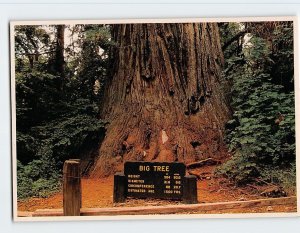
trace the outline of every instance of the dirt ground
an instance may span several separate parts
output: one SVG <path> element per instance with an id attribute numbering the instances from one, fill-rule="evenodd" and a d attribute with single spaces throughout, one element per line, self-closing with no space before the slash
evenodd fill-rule
<path id="1" fill-rule="evenodd" d="M 214 177 L 213 172 L 215 168 L 213 165 L 200 168 L 201 173 L 206 175 L 204 179 L 198 180 L 197 184 L 198 194 L 198 203 L 209 203 L 231 201 L 244 201 L 264 198 L 258 194 L 255 191 L 248 187 L 244 188 L 238 188 L 231 185 L 226 179 Z M 158 206 L 172 204 L 180 204 L 180 201 L 155 200 L 141 199 L 127 199 L 126 203 L 118 204 L 113 204 L 112 200 L 113 198 L 113 176 L 100 179 L 82 179 L 82 208 L 95 208 L 119 206 Z M 63 207 L 63 200 L 62 193 L 60 192 L 46 198 L 32 198 L 22 201 L 18 201 L 18 211 L 34 211 L 38 209 L 57 209 Z M 296 212 L 296 205 L 287 205 L 285 206 L 271 206 L 257 207 L 249 209 L 235 209 L 231 210 L 202 212 L 201 213 L 252 213 L 277 212 Z M 196 168 L 193 172 L 197 172 Z M 192 212 L 196 214 L 200 212 Z"/>

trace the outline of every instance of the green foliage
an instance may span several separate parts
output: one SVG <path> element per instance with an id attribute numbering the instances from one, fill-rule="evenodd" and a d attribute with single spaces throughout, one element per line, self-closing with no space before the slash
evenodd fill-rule
<path id="1" fill-rule="evenodd" d="M 242 184 L 250 181 L 255 178 L 260 177 L 265 180 L 280 183 L 285 183 L 283 174 L 293 174 L 293 168 L 295 165 L 295 118 L 294 93 L 291 83 L 293 79 L 293 66 L 292 25 L 279 24 L 274 32 L 266 40 L 265 36 L 257 33 L 257 25 L 250 25 L 251 37 L 249 42 L 243 44 L 243 50 L 236 56 L 226 57 L 226 67 L 224 75 L 232 84 L 231 93 L 231 103 L 233 110 L 233 119 L 227 123 L 227 140 L 229 149 L 233 154 L 233 158 L 219 168 L 218 172 L 227 176 L 233 180 L 238 184 Z M 268 175 L 271 167 L 273 168 L 272 179 Z M 291 172 L 282 173 L 283 170 Z M 271 26 L 266 23 L 265 27 Z"/>
<path id="2" fill-rule="evenodd" d="M 43 159 L 41 160 L 34 160 L 26 165 L 24 166 L 19 160 L 17 163 L 17 192 L 18 198 L 24 199 L 33 196 L 41 197 L 45 197 L 59 190 L 60 186 L 60 181 L 61 177 L 53 164 L 51 167 L 51 162 Z"/>
<path id="3" fill-rule="evenodd" d="M 35 136 L 40 139 L 40 146 L 37 152 L 37 156 L 42 156 L 47 154 L 51 157 L 60 162 L 58 165 L 63 165 L 60 163 L 72 156 L 76 155 L 77 153 L 87 140 L 94 141 L 98 139 L 103 132 L 104 126 L 104 122 L 99 120 L 95 117 L 82 113 L 77 109 L 63 117 L 58 120 L 51 121 L 44 125 L 33 127 L 32 131 Z"/>
<path id="4" fill-rule="evenodd" d="M 284 167 L 280 167 L 272 166 L 274 167 L 266 166 L 262 169 L 261 170 L 261 174 L 259 178 L 263 179 L 271 183 L 280 184 L 283 188 L 288 194 L 295 195 L 296 191 L 296 164 L 292 162 L 291 166 L 283 168 Z"/>
<path id="5" fill-rule="evenodd" d="M 44 196 L 56 190 L 59 186 L 59 181 L 62 165 L 65 160 L 77 154 L 81 147 L 89 140 L 91 141 L 99 139 L 100 135 L 104 133 L 104 122 L 96 118 L 98 110 L 97 105 L 89 100 L 76 96 L 71 92 L 66 91 L 59 95 L 55 89 L 52 91 L 52 75 L 46 74 L 51 80 L 47 83 L 47 78 L 42 81 L 43 86 L 39 89 L 39 78 L 31 76 L 34 81 L 24 82 L 27 78 L 23 76 L 22 85 L 18 85 L 17 100 L 17 158 L 25 165 L 18 170 L 18 192 L 20 198 L 31 196 Z M 56 103 L 55 101 L 58 96 L 60 96 Z M 25 95 L 24 99 L 20 97 Z"/>
<path id="6" fill-rule="evenodd" d="M 85 36 L 86 40 L 84 41 L 90 44 L 94 44 L 100 46 L 103 50 L 103 52 L 109 49 L 110 47 L 115 45 L 115 43 L 112 39 L 111 41 L 111 35 L 109 27 L 105 25 L 85 25 Z"/>
<path id="7" fill-rule="evenodd" d="M 106 76 L 106 58 L 102 58 L 97 54 L 96 47 L 91 45 L 97 41 L 85 40 L 81 43 L 80 54 L 76 57 L 77 63 L 69 57 L 65 74 L 54 75 L 48 68 L 54 56 L 40 54 L 38 59 L 29 61 L 30 56 L 21 54 L 32 48 L 32 41 L 37 41 L 37 44 L 42 44 L 41 39 L 46 31 L 38 26 L 30 27 L 18 28 L 16 37 L 21 38 L 23 47 L 19 48 L 21 53 L 17 53 L 16 72 L 16 106 L 17 128 L 17 157 L 18 161 L 17 180 L 19 198 L 25 198 L 33 196 L 44 197 L 60 189 L 60 183 L 63 163 L 66 159 L 79 157 L 80 150 L 87 145 L 98 142 L 105 132 L 105 122 L 99 119 L 99 98 L 95 98 L 94 86 L 96 80 L 104 81 Z M 52 49 L 52 43 L 49 48 L 42 47 L 48 51 Z M 103 89 L 99 88 L 99 93 Z M 94 73 L 96 69 L 100 70 Z"/>

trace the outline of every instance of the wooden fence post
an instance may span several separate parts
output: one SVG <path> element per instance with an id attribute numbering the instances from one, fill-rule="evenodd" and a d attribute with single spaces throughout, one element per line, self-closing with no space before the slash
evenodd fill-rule
<path id="1" fill-rule="evenodd" d="M 68 159 L 71 161 L 75 161 L 79 163 L 79 173 L 81 178 L 82 173 L 81 168 L 81 163 L 80 165 L 81 161 L 80 159 Z M 81 196 L 80 201 L 80 206 L 82 209 L 82 190 L 81 179 L 79 180 L 80 184 L 80 198 Z"/>
<path id="2" fill-rule="evenodd" d="M 126 198 L 125 188 L 126 184 L 126 179 L 124 174 L 119 172 L 114 175 L 114 184 L 113 201 L 115 203 L 120 203 L 125 202 Z"/>
<path id="3" fill-rule="evenodd" d="M 63 171 L 63 208 L 64 216 L 80 216 L 81 198 L 81 188 L 80 165 L 78 161 L 71 160 L 67 160 L 64 164 Z"/>
<path id="4" fill-rule="evenodd" d="M 183 202 L 187 204 L 196 204 L 198 203 L 197 196 L 197 180 L 196 176 L 192 175 L 188 175 L 184 177 L 183 195 Z"/>

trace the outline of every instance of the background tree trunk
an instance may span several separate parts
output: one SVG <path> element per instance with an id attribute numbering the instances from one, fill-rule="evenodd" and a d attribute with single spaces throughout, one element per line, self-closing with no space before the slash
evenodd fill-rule
<path id="1" fill-rule="evenodd" d="M 101 116 L 110 122 L 106 135 L 99 149 L 99 154 L 90 173 L 92 177 L 104 176 L 123 169 L 123 162 L 127 160 L 144 161 L 180 161 L 188 163 L 209 157 L 222 158 L 226 152 L 223 142 L 224 123 L 230 118 L 230 110 L 221 88 L 220 72 L 223 60 L 217 23 L 195 23 L 193 24 L 131 24 L 113 25 L 112 34 L 117 44 L 114 53 L 113 75 L 106 85 L 101 108 Z"/>
<path id="2" fill-rule="evenodd" d="M 59 77 L 57 80 L 58 86 L 62 92 L 64 86 L 66 75 L 65 69 L 66 65 L 64 54 L 65 49 L 64 45 L 65 39 L 65 25 L 55 25 L 55 42 L 52 49 L 49 60 L 48 61 L 48 72 Z"/>
<path id="3" fill-rule="evenodd" d="M 62 78 L 64 78 L 65 74 L 65 69 L 64 50 L 64 42 L 65 32 L 64 34 L 65 29 L 65 25 L 57 25 L 56 28 L 56 40 L 55 57 L 55 61 L 54 68 L 57 73 L 61 75 Z"/>

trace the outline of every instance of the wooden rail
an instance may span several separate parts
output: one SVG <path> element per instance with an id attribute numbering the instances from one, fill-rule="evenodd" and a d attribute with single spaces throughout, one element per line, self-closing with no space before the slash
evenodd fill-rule
<path id="1" fill-rule="evenodd" d="M 80 213 L 81 216 L 105 216 L 128 215 L 140 215 L 163 214 L 178 214 L 188 212 L 196 212 L 217 211 L 234 209 L 241 208 L 250 208 L 279 205 L 286 205 L 291 204 L 296 205 L 296 195 L 291 197 L 261 199 L 245 201 L 220 202 L 216 203 L 209 203 L 189 205 L 189 204 L 172 205 L 160 206 L 150 206 L 128 207 L 97 208 L 81 208 Z M 46 217 L 59 216 L 64 216 L 63 209 L 40 209 L 33 212 L 19 212 L 18 216 Z"/>

